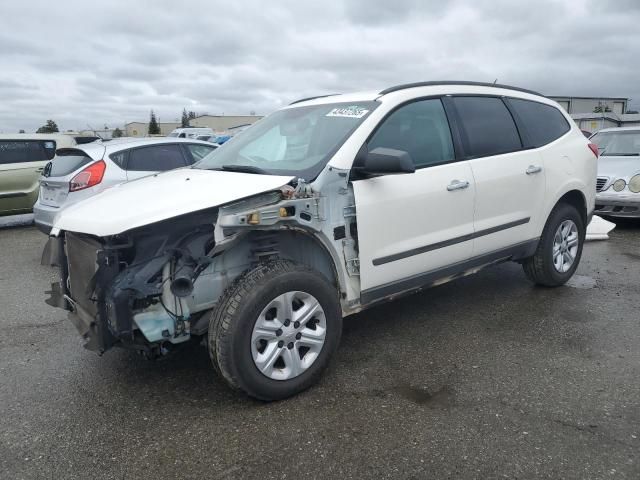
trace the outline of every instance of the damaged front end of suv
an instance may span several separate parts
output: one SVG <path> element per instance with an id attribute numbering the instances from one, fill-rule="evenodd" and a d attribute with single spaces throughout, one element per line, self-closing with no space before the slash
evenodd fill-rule
<path id="1" fill-rule="evenodd" d="M 133 349 L 153 359 L 189 343 L 204 342 L 216 371 L 231 385 L 261 399 L 282 398 L 308 387 L 327 365 L 339 342 L 343 315 L 361 310 L 358 246 L 354 191 L 350 184 L 349 169 L 329 165 L 329 161 L 377 106 L 373 99 L 358 103 L 326 103 L 286 108 L 267 117 L 190 168 L 182 168 L 118 185 L 61 211 L 55 219 L 43 256 L 43 264 L 58 267 L 60 280 L 52 285 L 47 304 L 65 309 L 84 340 L 86 348 L 101 354 L 113 347 Z"/>
<path id="2" fill-rule="evenodd" d="M 149 358 L 156 358 L 191 340 L 199 342 L 209 329 L 209 314 L 227 287 L 244 272 L 268 260 L 284 258 L 307 264 L 334 280 L 344 277 L 344 271 L 337 272 L 334 265 L 344 264 L 344 257 L 332 259 L 333 243 L 344 249 L 345 254 L 354 255 L 355 218 L 342 219 L 353 226 L 339 227 L 340 236 L 332 239 L 324 233 L 326 226 L 326 200 L 312 190 L 303 180 L 299 179 L 276 190 L 259 194 L 237 201 L 172 218 L 117 234 L 101 236 L 54 229 L 43 253 L 42 263 L 59 268 L 60 281 L 52 284 L 46 303 L 69 311 L 68 316 L 83 338 L 85 348 L 101 354 L 114 346 L 137 350 Z M 334 172 L 332 190 L 346 183 L 345 176 Z M 345 203 L 352 200 L 345 194 Z"/>
<path id="3" fill-rule="evenodd" d="M 194 281 L 212 263 L 215 253 L 214 226 L 218 209 L 212 209 L 103 238 L 71 232 L 65 232 L 56 237 L 51 237 L 43 254 L 43 263 L 60 267 L 61 281 L 53 284 L 47 304 L 69 310 L 69 317 L 84 338 L 87 349 L 102 353 L 116 344 L 139 350 L 150 356 L 159 355 L 169 345 L 176 345 L 189 340 L 194 322 L 200 317 L 191 310 L 195 306 L 194 301 Z"/>

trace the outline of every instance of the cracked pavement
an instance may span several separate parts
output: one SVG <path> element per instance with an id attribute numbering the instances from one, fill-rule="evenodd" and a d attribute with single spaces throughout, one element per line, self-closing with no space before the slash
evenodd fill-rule
<path id="1" fill-rule="evenodd" d="M 63 478 L 67 479 L 192 478 L 481 478 L 640 478 L 640 224 L 619 225 L 609 241 L 588 243 L 578 272 L 571 285 L 556 289 L 535 288 L 527 282 L 518 264 L 506 264 L 347 318 L 339 354 L 319 385 L 290 400 L 265 405 L 229 390 L 213 371 L 203 346 L 183 350 L 171 358 L 151 363 L 130 352 L 113 350 L 101 357 L 82 349 L 77 333 L 62 311 L 44 305 L 44 296 L 56 272 L 38 264 L 45 237 L 30 226 L 0 229 L 0 326 L 0 473 L 7 479 Z"/>

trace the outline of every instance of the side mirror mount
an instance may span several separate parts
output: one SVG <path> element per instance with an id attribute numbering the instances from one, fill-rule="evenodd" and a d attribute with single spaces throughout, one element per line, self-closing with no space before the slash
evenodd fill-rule
<path id="1" fill-rule="evenodd" d="M 365 177 L 383 175 L 403 174 L 415 172 L 415 166 L 409 153 L 405 151 L 389 148 L 379 147 L 367 152 L 361 156 L 354 169 L 360 175 Z"/>

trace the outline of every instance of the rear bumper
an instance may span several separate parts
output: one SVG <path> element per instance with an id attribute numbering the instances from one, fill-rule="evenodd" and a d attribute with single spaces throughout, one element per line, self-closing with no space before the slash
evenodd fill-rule
<path id="1" fill-rule="evenodd" d="M 640 194 L 630 193 L 600 193 L 596 195 L 595 215 L 601 215 L 615 217 L 640 218 Z"/>
<path id="2" fill-rule="evenodd" d="M 44 206 L 38 200 L 33 208 L 34 217 L 34 221 L 37 228 L 42 232 L 48 235 L 52 229 L 53 223 L 55 216 L 60 212 L 60 208 Z"/>

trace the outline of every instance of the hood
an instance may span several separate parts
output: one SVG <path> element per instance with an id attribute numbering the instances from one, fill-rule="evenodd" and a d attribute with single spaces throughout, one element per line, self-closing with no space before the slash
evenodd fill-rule
<path id="1" fill-rule="evenodd" d="M 56 216 L 53 226 L 54 229 L 84 233 L 101 237 L 118 234 L 132 229 L 189 213 L 221 205 L 257 194 L 276 189 L 290 182 L 295 177 L 264 175 L 185 168 L 153 175 L 112 187 L 97 195 L 67 207 Z"/>
<path id="2" fill-rule="evenodd" d="M 628 178 L 640 172 L 640 156 L 608 156 L 600 156 L 598 160 L 598 176 L 605 176 L 613 179 L 620 178 Z"/>

